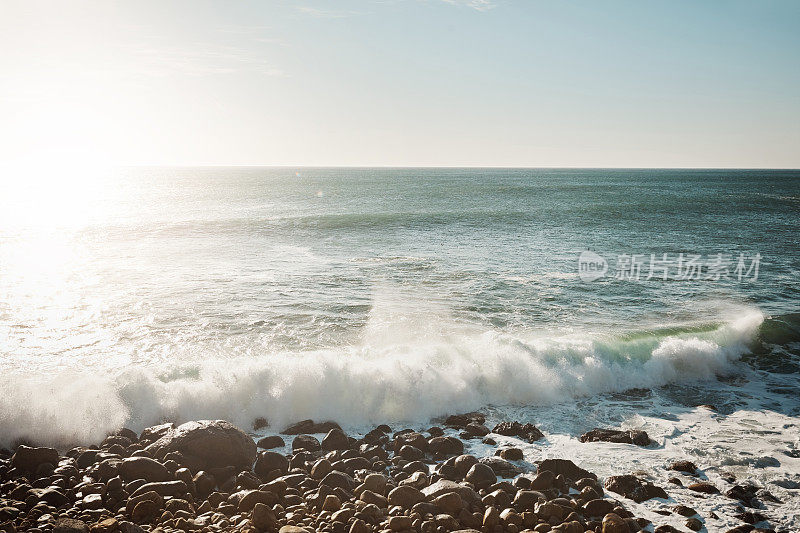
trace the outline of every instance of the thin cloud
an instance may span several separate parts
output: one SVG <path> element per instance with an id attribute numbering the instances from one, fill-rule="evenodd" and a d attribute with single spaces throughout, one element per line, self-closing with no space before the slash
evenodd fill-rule
<path id="1" fill-rule="evenodd" d="M 338 10 L 328 10 L 307 6 L 298 6 L 297 9 L 302 13 L 318 18 L 344 18 L 352 16 L 359 15 L 360 13 L 356 11 Z"/>
<path id="2" fill-rule="evenodd" d="M 496 4 L 491 0 L 442 0 L 445 2 L 454 5 L 464 6 L 478 11 L 485 12 L 495 8 Z"/>

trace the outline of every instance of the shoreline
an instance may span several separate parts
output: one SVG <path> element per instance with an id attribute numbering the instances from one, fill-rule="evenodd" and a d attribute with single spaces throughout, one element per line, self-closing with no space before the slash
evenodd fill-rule
<path id="1" fill-rule="evenodd" d="M 223 420 L 156 425 L 137 434 L 127 429 L 119 430 L 94 447 L 79 446 L 62 454 L 51 448 L 18 447 L 0 452 L 0 531 L 48 531 L 108 533 L 154 531 L 212 531 L 369 533 L 376 531 L 439 533 L 469 529 L 491 533 L 548 532 L 711 531 L 705 520 L 715 517 L 671 499 L 671 490 L 684 484 L 699 500 L 717 499 L 741 506 L 740 525 L 726 530 L 733 533 L 776 531 L 754 528 L 768 518 L 758 510 L 771 494 L 743 480 L 721 490 L 690 462 L 677 460 L 669 467 L 675 475 L 667 487 L 652 482 L 645 473 L 631 472 L 636 461 L 620 464 L 617 472 L 604 478 L 582 468 L 577 458 L 526 460 L 523 447 L 546 438 L 534 425 L 505 420 L 489 428 L 481 412 L 443 418 L 436 427 L 409 429 L 381 425 L 358 437 L 348 435 L 334 422 L 303 421 L 257 439 Z M 650 438 L 642 431 L 597 429 L 579 438 L 588 447 L 598 441 L 635 449 L 651 446 Z M 649 512 L 639 504 L 653 500 L 664 503 L 661 511 Z M 263 434 L 268 421 L 260 419 L 253 426 Z"/>

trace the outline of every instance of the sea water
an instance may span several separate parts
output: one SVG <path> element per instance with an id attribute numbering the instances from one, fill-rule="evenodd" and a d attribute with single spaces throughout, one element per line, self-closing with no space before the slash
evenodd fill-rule
<path id="1" fill-rule="evenodd" d="M 525 446 L 526 461 L 566 456 L 603 476 L 642 469 L 676 499 L 721 517 L 707 526 L 736 526 L 734 501 L 716 497 L 700 503 L 686 489 L 667 485 L 671 459 L 692 459 L 723 488 L 728 477 L 755 481 L 783 501 L 764 511 L 776 526 L 800 527 L 800 172 L 759 170 L 247 168 L 131 168 L 106 171 L 87 180 L 80 172 L 32 180 L 7 174 L 0 200 L 0 442 L 7 446 L 22 439 L 59 446 L 95 442 L 123 424 L 136 430 L 166 420 L 225 418 L 247 429 L 258 416 L 269 419 L 271 432 L 304 418 L 336 420 L 353 434 L 379 423 L 424 428 L 443 415 L 481 409 L 494 421 L 514 419 L 539 425 L 547 439 Z M 593 427 L 644 428 L 657 443 L 648 449 L 627 445 L 578 443 L 576 437 Z M 478 441 L 469 442 L 472 452 L 493 453 Z M 660 522 L 682 523 L 676 518 L 650 514 Z M 650 501 L 643 515 L 666 504 Z"/>

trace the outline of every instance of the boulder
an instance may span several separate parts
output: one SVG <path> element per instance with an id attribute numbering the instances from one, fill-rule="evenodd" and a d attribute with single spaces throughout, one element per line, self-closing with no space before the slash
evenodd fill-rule
<path id="1" fill-rule="evenodd" d="M 671 470 L 682 472 L 692 475 L 697 474 L 697 466 L 693 462 L 686 460 L 680 460 L 672 463 L 669 467 L 670 471 Z"/>
<path id="2" fill-rule="evenodd" d="M 342 429 L 338 428 L 332 428 L 326 435 L 321 442 L 321 449 L 324 451 L 345 450 L 350 448 L 350 444 L 349 439 Z"/>
<path id="3" fill-rule="evenodd" d="M 634 444 L 640 446 L 647 446 L 651 444 L 651 440 L 645 431 L 637 430 L 619 430 L 596 428 L 578 437 L 581 442 L 604 442 Z"/>
<path id="4" fill-rule="evenodd" d="M 336 422 L 330 421 L 316 423 L 312 420 L 308 419 L 309 420 L 304 420 L 291 425 L 284 429 L 281 433 L 287 435 L 294 435 L 320 433 L 326 433 L 333 429 L 342 429 Z"/>
<path id="5" fill-rule="evenodd" d="M 157 458 L 163 459 L 165 455 L 171 452 L 179 452 L 188 458 L 194 459 L 206 468 L 221 468 L 230 466 L 241 469 L 250 469 L 256 458 L 256 446 L 254 441 L 245 433 L 228 422 L 220 420 L 205 420 L 188 422 L 166 432 L 157 440 L 144 449 Z"/>
<path id="6" fill-rule="evenodd" d="M 432 501 L 437 497 L 448 492 L 455 492 L 468 504 L 480 500 L 480 496 L 472 488 L 447 480 L 442 479 L 421 490 L 427 501 Z"/>
<path id="7" fill-rule="evenodd" d="M 56 521 L 53 529 L 53 533 L 88 533 L 89 531 L 87 524 L 80 520 L 69 518 L 61 518 Z"/>
<path id="8" fill-rule="evenodd" d="M 480 463 L 490 467 L 497 476 L 504 477 L 513 477 L 521 473 L 522 470 L 508 461 L 500 457 L 487 457 L 480 459 Z"/>
<path id="9" fill-rule="evenodd" d="M 452 436 L 432 437 L 428 443 L 428 449 L 431 454 L 442 456 L 451 456 L 463 454 L 464 450 L 463 442 L 457 438 Z"/>
<path id="10" fill-rule="evenodd" d="M 473 465 L 467 473 L 464 479 L 474 485 L 478 490 L 487 488 L 492 485 L 497 481 L 495 473 L 491 467 L 481 462 L 480 462 Z"/>
<path id="11" fill-rule="evenodd" d="M 299 435 L 293 440 L 292 445 L 292 451 L 294 452 L 298 450 L 306 450 L 312 452 L 321 450 L 321 445 L 319 440 L 315 437 L 308 435 L 302 434 L 304 435 Z"/>
<path id="12" fill-rule="evenodd" d="M 155 460 L 147 457 L 138 456 L 123 459 L 118 468 L 118 473 L 124 480 L 129 481 L 139 479 L 143 479 L 149 482 L 156 482 L 168 480 L 171 477 L 169 471 L 162 464 Z"/>
<path id="13" fill-rule="evenodd" d="M 266 449 L 270 449 L 277 448 L 285 446 L 285 442 L 280 436 L 276 435 L 272 435 L 270 436 L 266 436 L 258 440 L 256 444 L 258 448 Z"/>
<path id="14" fill-rule="evenodd" d="M 259 453 L 254 466 L 254 471 L 257 476 L 264 478 L 273 471 L 278 470 L 281 474 L 285 474 L 288 470 L 289 466 L 289 461 L 285 456 L 277 452 L 269 451 L 263 451 Z"/>
<path id="15" fill-rule="evenodd" d="M 535 426 L 529 423 L 523 424 L 516 422 L 504 422 L 497 425 L 493 428 L 492 432 L 498 434 L 506 436 L 514 436 L 528 441 L 529 442 L 534 442 L 544 437 L 543 433 Z"/>
<path id="16" fill-rule="evenodd" d="M 662 498 L 666 499 L 669 497 L 665 490 L 656 486 L 633 475 L 620 475 L 618 476 L 610 476 L 606 481 L 604 485 L 606 489 L 615 492 L 633 500 L 638 503 L 654 498 Z"/>
<path id="17" fill-rule="evenodd" d="M 55 449 L 43 447 L 31 447 L 20 444 L 16 450 L 11 459 L 12 466 L 24 471 L 35 473 L 39 466 L 43 464 L 50 464 L 56 467 L 59 458 L 58 453 Z"/>
<path id="18" fill-rule="evenodd" d="M 709 494 L 719 494 L 720 492 L 718 488 L 709 482 L 704 481 L 691 484 L 687 486 L 688 489 L 693 491 L 698 492 Z"/>
<path id="19" fill-rule="evenodd" d="M 538 471 L 539 472 L 549 471 L 556 475 L 562 475 L 566 478 L 575 481 L 584 478 L 598 479 L 596 475 L 575 465 L 575 463 L 570 460 L 564 459 L 545 459 L 539 464 Z"/>
<path id="20" fill-rule="evenodd" d="M 399 506 L 405 509 L 409 509 L 414 505 L 425 499 L 424 494 L 419 490 L 409 485 L 401 485 L 391 490 L 388 495 L 388 501 L 390 505 Z"/>

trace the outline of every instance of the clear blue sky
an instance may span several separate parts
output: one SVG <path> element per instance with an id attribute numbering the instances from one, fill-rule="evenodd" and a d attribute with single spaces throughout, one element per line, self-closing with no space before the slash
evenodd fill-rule
<path id="1" fill-rule="evenodd" d="M 37 2 L 0 0 L 0 160 L 24 162 L 43 158 L 135 164 L 424 165 L 535 166 L 800 167 L 800 1 L 532 1 L 494 0 L 274 1 L 240 2 L 221 1 Z"/>

